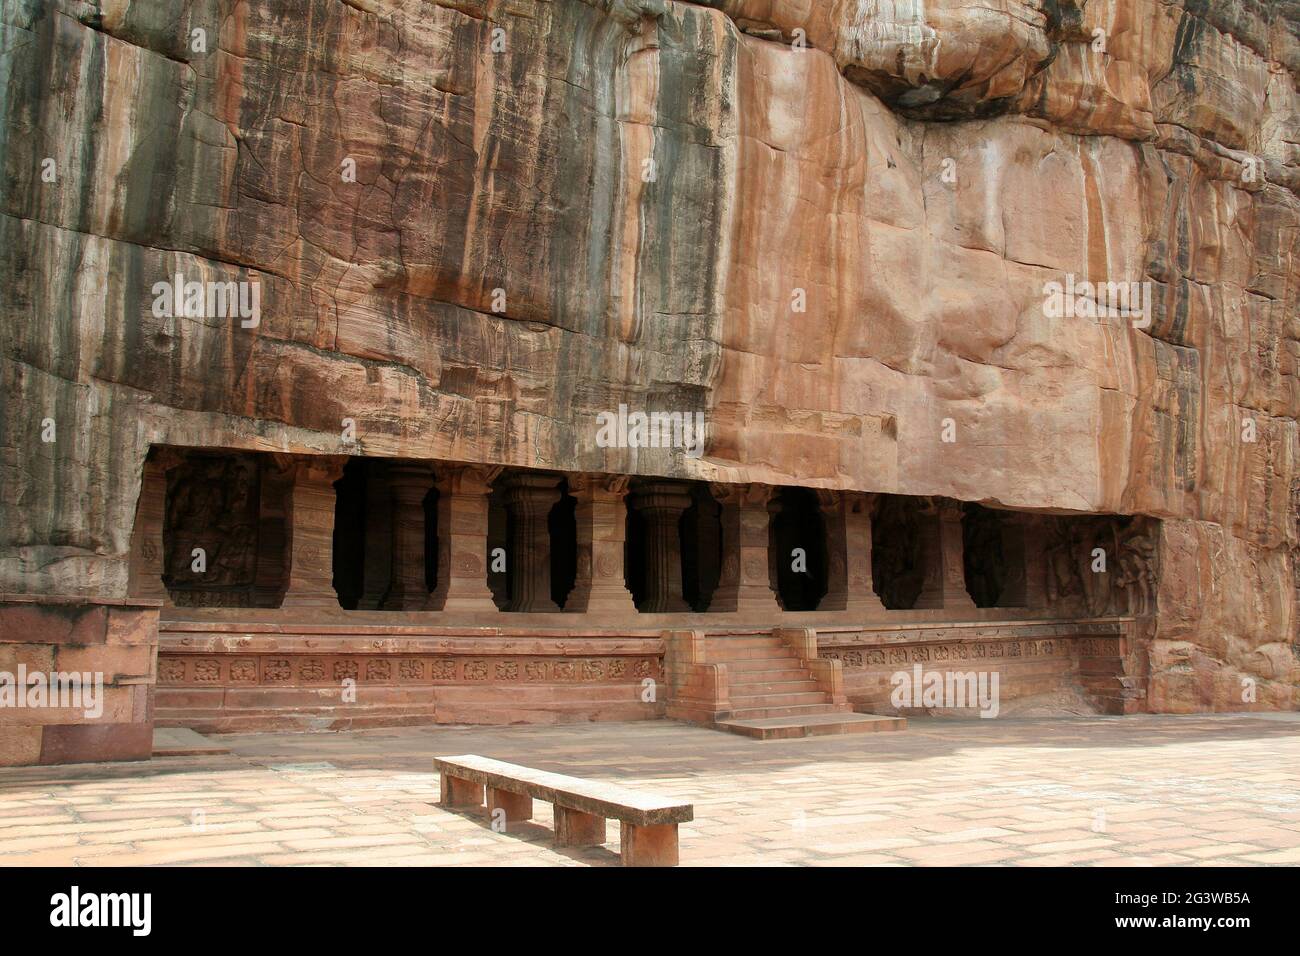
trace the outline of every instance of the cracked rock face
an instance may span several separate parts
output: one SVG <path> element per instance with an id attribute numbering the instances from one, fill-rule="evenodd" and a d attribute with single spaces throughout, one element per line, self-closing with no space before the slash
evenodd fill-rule
<path id="1" fill-rule="evenodd" d="M 1292 0 L 346 0 L 0 0 L 0 248 L 3 407 L 0 416 L 0 591 L 121 595 L 143 459 L 152 443 L 394 456 L 946 496 L 1038 511 L 1144 513 L 1162 518 L 1160 613 L 1150 651 L 1154 708 L 1240 709 L 1243 676 L 1270 706 L 1293 706 L 1297 677 L 1297 357 L 1300 353 L 1300 6 Z M 706 414 L 707 453 L 598 447 L 597 416 L 619 407 Z M 157 282 L 257 283 L 259 317 L 159 315 Z M 1146 283 L 1143 320 L 1051 308 L 1047 287 L 1068 282 Z M 355 420 L 358 445 L 342 445 L 342 419 Z"/>

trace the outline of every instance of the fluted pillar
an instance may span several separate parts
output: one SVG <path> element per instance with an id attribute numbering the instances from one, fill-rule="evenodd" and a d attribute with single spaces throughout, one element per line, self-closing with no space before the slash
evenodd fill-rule
<path id="1" fill-rule="evenodd" d="M 630 480 L 623 476 L 569 475 L 568 480 L 569 493 L 576 497 L 577 553 L 575 584 L 564 607 L 565 613 L 602 612 L 636 613 L 633 597 L 626 587 L 624 560 L 625 554 L 626 520 L 625 501 Z"/>
<path id="2" fill-rule="evenodd" d="M 852 491 L 822 491 L 817 494 L 827 534 L 827 592 L 817 610 L 843 611 L 850 615 L 859 616 L 884 611 L 883 605 L 874 591 L 871 568 L 872 533 L 871 528 L 871 498 L 868 494 Z"/>
<path id="3" fill-rule="evenodd" d="M 683 594 L 682 568 L 679 524 L 682 514 L 693 503 L 686 485 L 670 481 L 648 481 L 633 485 L 629 503 L 644 520 L 645 595 L 639 610 L 648 613 L 677 613 L 690 611 Z"/>
<path id="4" fill-rule="evenodd" d="M 435 484 L 431 467 L 422 463 L 396 463 L 388 468 L 388 482 L 392 503 L 392 540 L 391 584 L 383 605 L 385 609 L 402 610 L 418 610 L 426 607 L 429 596 L 426 580 L 425 555 L 425 523 L 424 500 Z"/>
<path id="5" fill-rule="evenodd" d="M 338 456 L 312 456 L 298 459 L 289 498 L 290 565 L 288 586 L 282 603 L 282 607 L 339 607 L 338 598 L 332 584 L 333 570 L 333 536 L 336 502 L 336 495 L 332 484 L 341 476 L 346 459 Z"/>
<path id="6" fill-rule="evenodd" d="M 500 469 L 474 465 L 438 465 L 436 469 L 438 556 L 437 583 L 427 602 L 430 609 L 468 612 L 497 611 L 487 583 L 486 565 L 487 553 L 488 501 L 492 480 Z"/>
<path id="7" fill-rule="evenodd" d="M 556 612 L 560 610 L 551 595 L 551 546 L 548 519 L 551 510 L 561 497 L 559 476 L 533 473 L 514 473 L 504 479 L 504 503 L 508 512 L 510 545 L 507 556 L 510 566 L 510 597 L 507 610 L 519 612 Z"/>
<path id="8" fill-rule="evenodd" d="M 740 612 L 756 615 L 769 615 L 780 610 L 769 580 L 769 523 L 768 504 L 774 491 L 770 486 L 755 484 L 711 484 L 710 491 L 721 507 L 722 542 L 723 554 L 719 583 L 709 607 L 709 611 Z"/>

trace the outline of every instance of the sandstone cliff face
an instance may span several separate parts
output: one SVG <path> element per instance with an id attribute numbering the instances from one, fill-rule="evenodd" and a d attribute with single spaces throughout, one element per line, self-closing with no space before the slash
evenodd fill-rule
<path id="1" fill-rule="evenodd" d="M 1164 709 L 1239 708 L 1242 675 L 1269 706 L 1294 706 L 1297 677 L 1297 357 L 1300 353 L 1300 6 L 1288 0 L 557 0 L 173 0 L 0 0 L 0 251 L 4 409 L 0 416 L 0 591 L 120 595 L 143 458 L 151 443 L 385 455 L 943 495 L 1027 509 L 1148 514 L 1164 518 L 1159 626 L 1151 647 L 1153 705 Z M 707 413 L 707 455 L 597 447 L 596 414 L 618 407 Z M 261 324 L 155 316 L 155 282 L 258 280 Z M 1093 282 L 1151 282 L 1150 322 L 1048 314 L 1043 287 L 1068 276 Z M 358 443 L 343 444 L 342 419 L 355 420 Z"/>

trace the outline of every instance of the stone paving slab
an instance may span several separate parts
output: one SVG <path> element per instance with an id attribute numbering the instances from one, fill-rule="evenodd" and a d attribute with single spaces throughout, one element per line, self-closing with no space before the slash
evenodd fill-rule
<path id="1" fill-rule="evenodd" d="M 604 847 L 554 849 L 549 813 L 496 834 L 480 816 L 439 808 L 434 755 L 468 752 L 620 786 L 673 794 L 695 805 L 695 820 L 679 827 L 682 865 L 1295 865 L 1300 862 L 1300 714 L 969 720 L 912 719 L 905 733 L 759 741 L 667 721 L 511 727 L 422 727 L 321 734 L 240 734 L 214 738 L 231 753 L 158 758 L 146 763 L 0 769 L 0 865 L 401 865 L 619 865 L 617 826 Z"/>
<path id="2" fill-rule="evenodd" d="M 230 753 L 228 747 L 214 739 L 197 733 L 187 728 L 155 728 L 153 732 L 152 757 L 167 757 Z"/>

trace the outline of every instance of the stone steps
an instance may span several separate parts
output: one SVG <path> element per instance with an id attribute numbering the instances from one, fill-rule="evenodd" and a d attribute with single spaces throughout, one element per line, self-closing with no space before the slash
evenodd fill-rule
<path id="1" fill-rule="evenodd" d="M 797 659 L 792 657 L 783 659 L 758 659 L 738 661 L 732 660 L 717 660 L 713 662 L 725 664 L 733 680 L 743 681 L 750 680 L 778 680 L 773 674 L 796 674 L 802 676 L 808 675 L 806 669 L 802 667 Z"/>
<path id="2" fill-rule="evenodd" d="M 733 708 L 727 719 L 759 719 L 773 717 L 787 717 L 810 716 L 838 713 L 852 713 L 852 707 L 846 704 L 834 704 L 828 701 L 819 703 L 796 704 L 787 706 L 770 706 L 747 708 Z"/>
<path id="3" fill-rule="evenodd" d="M 802 693 L 818 693 L 819 689 L 815 681 L 804 677 L 786 680 L 731 683 L 729 689 L 731 700 L 737 699 L 779 694 Z"/>
<path id="4" fill-rule="evenodd" d="M 810 679 L 806 669 L 796 666 L 758 669 L 754 668 L 736 668 L 732 664 L 727 665 L 730 680 L 732 685 L 785 683 Z"/>
<path id="5" fill-rule="evenodd" d="M 729 696 L 734 709 L 748 709 L 798 706 L 827 703 L 828 695 L 816 689 L 815 682 L 811 691 L 768 694 L 737 694 L 733 690 Z"/>
<path id="6" fill-rule="evenodd" d="M 734 718 L 718 721 L 715 725 L 718 729 L 760 740 L 787 739 L 828 735 L 836 735 L 905 730 L 906 720 L 901 718 L 849 713 L 828 713 L 779 717 L 755 718 Z"/>
<path id="7" fill-rule="evenodd" d="M 762 647 L 730 648 L 716 650 L 705 648 L 709 660 L 720 663 L 783 660 L 798 661 L 790 649 L 782 646 L 766 648 Z"/>
<path id="8" fill-rule="evenodd" d="M 813 652 L 808 645 L 787 643 L 777 631 L 769 635 L 705 636 L 704 653 L 707 663 L 724 665 L 727 673 L 727 709 L 715 708 L 712 727 L 757 739 L 781 739 L 899 729 L 906 726 L 905 719 L 855 714 L 851 705 L 835 699 L 821 687 L 800 655 Z"/>
<path id="9" fill-rule="evenodd" d="M 716 636 L 706 636 L 705 641 L 706 650 L 711 654 L 733 650 L 737 651 L 753 649 L 787 649 L 787 645 L 780 639 L 771 635 Z"/>

